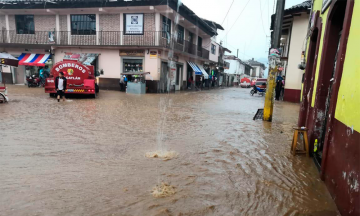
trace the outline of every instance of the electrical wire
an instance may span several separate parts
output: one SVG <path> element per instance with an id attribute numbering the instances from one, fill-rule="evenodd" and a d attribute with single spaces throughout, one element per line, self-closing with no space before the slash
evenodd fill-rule
<path id="1" fill-rule="evenodd" d="M 264 27 L 263 20 L 262 11 L 261 0 L 259 0 L 260 4 L 260 8 L 261 20 L 262 28 L 265 35 L 266 37 L 267 35 Z"/>
<path id="2" fill-rule="evenodd" d="M 225 38 L 227 35 L 231 30 L 236 23 L 237 21 L 240 17 L 246 8 L 248 4 L 250 1 L 250 0 L 246 3 L 246 4 L 242 11 L 241 11 L 239 15 L 232 26 L 230 28 L 223 38 Z"/>
<path id="3" fill-rule="evenodd" d="M 232 6 L 234 2 L 234 0 L 233 0 L 227 12 L 227 13 L 222 22 L 221 24 L 222 26 L 224 22 L 229 13 L 229 11 L 230 11 Z"/>
<path id="4" fill-rule="evenodd" d="M 273 5 L 273 14 L 275 14 L 275 0 L 274 0 Z"/>

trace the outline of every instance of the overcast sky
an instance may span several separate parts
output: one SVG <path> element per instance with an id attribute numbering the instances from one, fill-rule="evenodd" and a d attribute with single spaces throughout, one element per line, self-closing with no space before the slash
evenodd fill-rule
<path id="1" fill-rule="evenodd" d="M 274 1 L 276 5 L 276 0 L 235 0 L 225 20 L 224 19 L 228 11 L 233 0 L 182 0 L 182 3 L 187 6 L 199 16 L 206 19 L 214 21 L 220 24 L 224 27 L 224 31 L 220 30 L 218 31 L 217 42 L 221 40 L 223 41 L 223 45 L 232 51 L 232 54 L 236 55 L 236 50 L 239 49 L 239 58 L 245 60 L 252 58 L 254 58 L 262 62 L 267 61 L 267 53 L 270 42 L 270 18 L 273 13 Z M 286 0 L 285 9 L 303 2 L 306 0 Z"/>

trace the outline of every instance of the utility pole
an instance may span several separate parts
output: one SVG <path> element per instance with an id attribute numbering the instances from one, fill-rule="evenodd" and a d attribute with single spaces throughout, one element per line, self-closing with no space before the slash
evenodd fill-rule
<path id="1" fill-rule="evenodd" d="M 265 121 L 272 121 L 273 110 L 274 100 L 274 93 L 276 82 L 276 77 L 278 70 L 277 63 L 280 62 L 280 55 L 277 51 L 280 47 L 280 42 L 282 31 L 282 25 L 284 12 L 285 0 L 277 0 L 276 12 L 275 17 L 275 22 L 273 34 L 273 39 L 271 45 L 271 49 L 269 57 L 269 71 L 267 81 L 267 91 L 266 91 L 264 108 L 263 119 Z"/>

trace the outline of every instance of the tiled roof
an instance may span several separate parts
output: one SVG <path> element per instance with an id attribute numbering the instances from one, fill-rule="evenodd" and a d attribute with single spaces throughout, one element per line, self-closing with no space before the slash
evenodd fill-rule
<path id="1" fill-rule="evenodd" d="M 293 14 L 297 13 L 306 12 L 311 9 L 311 0 L 307 0 L 299 4 L 293 6 L 289 8 L 284 10 L 284 16 Z M 275 19 L 275 15 L 274 13 L 271 17 L 271 21 L 270 30 L 273 30 L 274 26 Z"/>
<path id="2" fill-rule="evenodd" d="M 293 6 L 285 10 L 286 11 L 288 11 L 296 9 L 307 9 L 311 7 L 311 0 L 308 0 L 304 1 L 304 2 Z"/>
<path id="3" fill-rule="evenodd" d="M 248 63 L 252 66 L 260 66 L 264 69 L 265 69 L 265 65 L 262 63 L 252 59 L 248 60 Z"/>
<path id="4" fill-rule="evenodd" d="M 216 29 L 224 30 L 224 28 L 219 24 L 213 21 L 212 21 L 202 18 L 203 20 L 204 21 L 210 26 Z"/>

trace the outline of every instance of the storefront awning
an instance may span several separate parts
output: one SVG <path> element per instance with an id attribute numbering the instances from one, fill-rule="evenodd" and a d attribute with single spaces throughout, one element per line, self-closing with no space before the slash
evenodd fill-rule
<path id="1" fill-rule="evenodd" d="M 96 53 L 65 53 L 64 60 L 76 60 L 81 63 L 85 65 L 91 65 L 95 59 L 100 55 Z"/>
<path id="2" fill-rule="evenodd" d="M 191 67 L 195 73 L 195 75 L 202 75 L 203 74 L 199 67 L 194 63 L 189 61 L 188 62 L 188 63 Z"/>
<path id="3" fill-rule="evenodd" d="M 209 79 L 209 76 L 203 67 L 204 66 L 199 65 L 198 66 L 202 72 L 204 76 L 204 79 Z"/>
<path id="4" fill-rule="evenodd" d="M 19 63 L 19 65 L 37 66 L 45 66 L 45 62 L 50 58 L 50 54 L 41 54 L 27 53 L 23 53 L 18 57 Z"/>
<path id="5" fill-rule="evenodd" d="M 18 67 L 19 60 L 11 55 L 7 53 L 0 53 L 0 65 L 6 65 Z"/>

